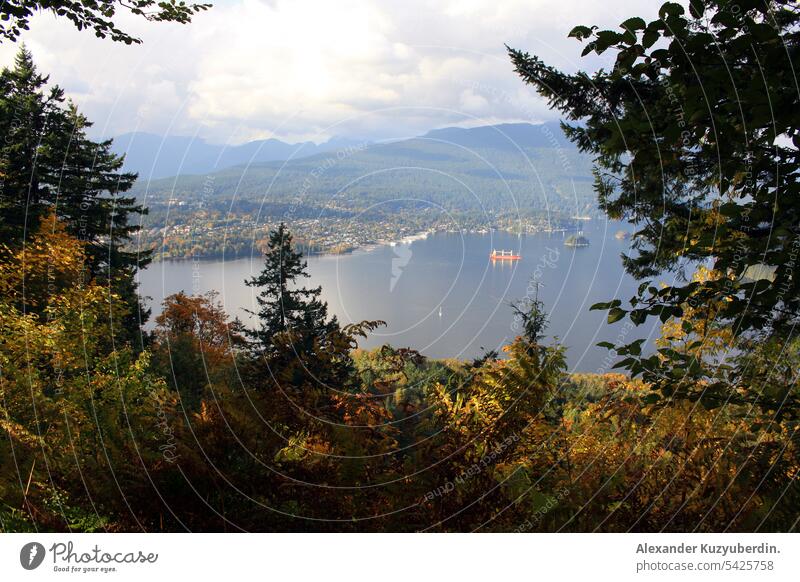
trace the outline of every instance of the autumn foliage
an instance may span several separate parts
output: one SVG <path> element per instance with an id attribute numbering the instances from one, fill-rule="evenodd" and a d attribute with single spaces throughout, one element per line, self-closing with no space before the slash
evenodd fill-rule
<path id="1" fill-rule="evenodd" d="M 643 282 L 629 309 L 617 298 L 594 307 L 608 310 L 609 320 L 661 318 L 662 332 L 653 350 L 638 339 L 625 346 L 607 344 L 628 374 L 569 374 L 563 345 L 545 337 L 546 319 L 537 300 L 514 305 L 525 330 L 502 350 L 473 361 L 431 360 L 410 347 L 388 345 L 368 352 L 357 346 L 381 321 L 343 325 L 328 312 L 319 288 L 302 287 L 307 268 L 284 224 L 268 236 L 262 273 L 243 283 L 257 288 L 257 309 L 248 325 L 229 317 L 216 295 L 170 295 L 152 323 L 137 293 L 136 272 L 149 258 L 131 250 L 144 208 L 127 194 L 136 179 L 111 150 L 111 141 L 93 142 L 85 133 L 90 124 L 34 66 L 30 53 L 21 49 L 14 68 L 0 72 L 0 389 L 0 531 L 349 531 L 658 532 L 794 531 L 800 519 L 800 417 L 797 265 L 797 107 L 789 82 L 780 86 L 779 128 L 766 115 L 770 93 L 752 82 L 753 45 L 772 57 L 761 63 L 778 76 L 787 72 L 785 46 L 798 46 L 798 14 L 787 1 L 757 2 L 727 16 L 728 0 L 683 5 L 667 2 L 654 22 L 631 17 L 619 32 L 577 26 L 572 35 L 587 42 L 586 52 L 616 51 L 618 59 L 612 72 L 566 75 L 517 50 L 510 53 L 520 74 L 574 122 L 567 135 L 597 155 L 596 186 L 608 214 L 646 223 L 633 237 L 638 254 L 625 263 Z M 717 39 L 743 66 L 732 69 L 747 90 L 731 101 L 727 68 L 709 59 L 708 38 Z M 103 36 L 134 42 L 105 16 L 99 20 L 83 11 L 80 22 Z M 672 122 L 673 96 L 685 105 L 695 141 L 686 143 Z M 712 108 L 696 93 L 694 61 L 710 68 Z M 167 1 L 156 18 L 184 22 L 202 5 L 176 6 Z M 659 285 L 658 274 L 677 265 L 693 272 L 681 286 Z M 751 139 L 737 142 L 737 112 L 743 112 Z M 595 93 L 595 85 L 606 88 L 618 103 L 610 109 Z M 774 29 L 762 21 L 773 5 L 780 9 Z M 683 41 L 665 48 L 657 40 L 674 36 Z M 0 34 L 14 40 L 20 20 Z M 741 176 L 750 163 L 754 180 Z M 792 149 L 775 137 L 792 138 Z"/>
<path id="2" fill-rule="evenodd" d="M 568 375 L 562 347 L 516 338 L 501 357 L 474 363 L 430 360 L 410 349 L 358 350 L 357 341 L 378 323 L 330 329 L 324 349 L 292 350 L 293 331 L 277 334 L 268 354 L 246 339 L 241 324 L 228 318 L 215 296 L 169 296 L 144 352 L 108 341 L 127 305 L 87 273 L 83 246 L 50 214 L 22 250 L 4 248 L 1 267 L 0 404 L 3 433 L 0 478 L 0 514 L 3 530 L 140 531 L 657 531 L 790 530 L 798 517 L 798 449 L 791 422 L 755 422 L 755 411 L 735 405 L 709 410 L 688 400 L 647 404 L 648 386 L 621 375 Z M 672 321 L 665 326 L 662 342 L 679 349 L 686 341 Z"/>

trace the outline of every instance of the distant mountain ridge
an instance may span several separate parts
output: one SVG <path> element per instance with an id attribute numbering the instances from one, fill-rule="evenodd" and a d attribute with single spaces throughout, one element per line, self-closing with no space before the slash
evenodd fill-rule
<path id="1" fill-rule="evenodd" d="M 335 137 L 321 144 L 311 142 L 289 143 L 276 139 L 257 140 L 234 146 L 209 143 L 199 137 L 183 136 L 163 136 L 145 132 L 134 132 L 120 135 L 114 139 L 113 149 L 116 154 L 125 155 L 125 170 L 138 173 L 141 180 L 149 180 L 184 175 L 209 174 L 236 166 L 299 159 L 356 146 L 363 146 L 366 141 L 340 137 Z M 466 148 L 511 151 L 532 148 L 573 147 L 563 135 L 557 123 L 534 125 L 523 123 L 508 123 L 470 128 L 450 127 L 432 130 L 411 140 L 419 139 L 443 142 Z M 407 139 L 389 142 L 394 144 L 411 141 Z"/>
<path id="2" fill-rule="evenodd" d="M 341 146 L 308 156 L 296 156 L 288 161 L 264 161 L 229 167 L 203 175 L 186 175 L 175 178 L 150 180 L 142 173 L 133 192 L 151 205 L 171 201 L 183 204 L 232 202 L 239 203 L 258 201 L 275 205 L 287 204 L 327 210 L 390 209 L 418 205 L 457 211 L 488 212 L 522 210 L 558 211 L 571 215 L 596 205 L 592 188 L 591 160 L 564 137 L 557 122 L 537 125 L 519 123 L 465 128 L 436 129 L 416 138 L 351 147 Z"/>
<path id="3" fill-rule="evenodd" d="M 125 154 L 125 171 L 136 172 L 141 179 L 156 179 L 182 175 L 205 174 L 240 165 L 294 159 L 331 151 L 361 143 L 347 138 L 334 138 L 324 143 L 304 142 L 292 144 L 275 139 L 258 140 L 235 146 L 211 144 L 200 138 L 188 136 L 163 136 L 142 132 L 122 134 L 114 139 L 113 150 L 119 155 Z"/>
<path id="4" fill-rule="evenodd" d="M 573 149 L 573 145 L 564 135 L 558 122 L 539 124 L 517 123 L 508 123 L 468 128 L 452 127 L 432 130 L 422 136 L 423 139 L 438 140 L 469 148 L 483 149 L 488 148 L 499 150 L 517 151 L 521 149 L 538 148 L 550 148 L 559 147 Z"/>

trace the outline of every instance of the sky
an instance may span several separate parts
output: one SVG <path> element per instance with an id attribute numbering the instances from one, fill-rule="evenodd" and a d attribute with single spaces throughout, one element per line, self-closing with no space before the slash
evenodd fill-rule
<path id="1" fill-rule="evenodd" d="M 94 135 L 111 137 L 134 131 L 199 137 L 213 143 L 235 144 L 256 139 L 276 138 L 291 142 L 309 140 L 320 142 L 334 136 L 376 140 L 410 137 L 438 127 L 482 125 L 503 122 L 542 122 L 558 118 L 514 73 L 503 44 L 535 54 L 563 70 L 593 70 L 608 63 L 599 57 L 581 59 L 582 44 L 566 35 L 577 24 L 614 28 L 631 15 L 654 18 L 661 1 L 643 0 L 269 0 L 210 0 L 215 6 L 186 25 L 147 22 L 122 14 L 115 19 L 121 28 L 140 37 L 144 43 L 131 46 L 97 38 L 46 12 L 36 16 L 22 38 L 43 73 L 59 84 L 95 124 Z M 0 64 L 9 65 L 18 46 L 7 42 L 0 44 Z"/>

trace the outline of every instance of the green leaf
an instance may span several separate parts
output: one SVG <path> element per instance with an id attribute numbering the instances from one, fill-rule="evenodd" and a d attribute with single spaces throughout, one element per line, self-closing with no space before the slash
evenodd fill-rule
<path id="1" fill-rule="evenodd" d="M 612 368 L 612 369 L 621 368 L 627 368 L 631 366 L 637 361 L 633 358 L 626 358 L 621 361 L 616 363 Z"/>
<path id="2" fill-rule="evenodd" d="M 635 341 L 630 344 L 629 349 L 630 353 L 637 356 L 641 355 L 641 347 L 645 340 L 644 339 L 640 339 Z"/>
<path id="3" fill-rule="evenodd" d="M 614 31 L 604 30 L 597 33 L 596 50 L 599 54 L 603 52 L 621 40 L 622 40 L 622 35 Z"/>
<path id="4" fill-rule="evenodd" d="M 679 4 L 672 2 L 667 2 L 663 4 L 659 10 L 659 16 L 662 20 L 666 20 L 667 18 L 672 17 L 683 15 L 685 12 L 684 8 Z"/>
<path id="5" fill-rule="evenodd" d="M 642 41 L 642 46 L 647 49 L 653 46 L 657 41 L 660 37 L 660 35 L 657 31 L 648 30 L 643 34 Z"/>
<path id="6" fill-rule="evenodd" d="M 616 300 L 616 299 L 609 302 L 603 302 L 597 303 L 591 306 L 589 310 L 604 310 L 620 306 L 621 304 L 621 300 Z"/>
<path id="7" fill-rule="evenodd" d="M 701 0 L 690 0 L 689 7 L 689 11 L 691 15 L 695 18 L 701 18 L 703 15 L 705 7 L 704 5 L 705 3 Z"/>
<path id="8" fill-rule="evenodd" d="M 642 18 L 638 17 L 633 17 L 628 19 L 621 24 L 621 27 L 628 31 L 644 30 L 646 26 L 645 22 Z"/>
<path id="9" fill-rule="evenodd" d="M 645 310 L 638 309 L 631 311 L 630 316 L 631 321 L 636 325 L 640 325 L 646 321 L 647 315 L 647 311 Z"/>
<path id="10" fill-rule="evenodd" d="M 569 32 L 568 37 L 573 37 L 582 40 L 591 36 L 593 29 L 586 26 L 576 26 Z"/>
<path id="11" fill-rule="evenodd" d="M 661 398 L 659 394 L 654 392 L 655 393 L 651 393 L 641 399 L 644 404 L 654 404 L 658 402 Z"/>
<path id="12" fill-rule="evenodd" d="M 608 315 L 607 320 L 609 324 L 615 323 L 625 317 L 626 312 L 620 308 L 615 307 L 610 310 Z"/>

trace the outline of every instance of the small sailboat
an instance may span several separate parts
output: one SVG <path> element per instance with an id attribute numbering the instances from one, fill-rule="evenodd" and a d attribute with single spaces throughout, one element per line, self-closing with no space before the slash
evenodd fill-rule
<path id="1" fill-rule="evenodd" d="M 442 315 L 442 308 L 443 307 L 439 306 L 438 315 L 441 319 Z"/>

